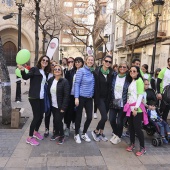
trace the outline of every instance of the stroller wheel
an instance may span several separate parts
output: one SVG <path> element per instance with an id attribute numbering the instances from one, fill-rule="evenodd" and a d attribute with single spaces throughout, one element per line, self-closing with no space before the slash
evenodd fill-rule
<path id="1" fill-rule="evenodd" d="M 153 138 L 155 139 L 152 139 L 152 145 L 156 147 L 159 146 L 159 142 L 157 138 Z"/>
<path id="2" fill-rule="evenodd" d="M 163 142 L 161 138 L 157 138 L 159 143 L 158 146 L 160 146 L 164 143 Z"/>

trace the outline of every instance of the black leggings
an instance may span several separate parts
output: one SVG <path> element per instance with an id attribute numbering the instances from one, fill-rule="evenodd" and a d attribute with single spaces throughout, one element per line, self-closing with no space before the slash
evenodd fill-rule
<path id="1" fill-rule="evenodd" d="M 137 113 L 137 115 L 135 116 L 132 115 L 132 112 L 131 115 L 128 119 L 129 127 L 130 136 L 130 140 L 131 144 L 134 144 L 135 142 L 135 133 L 137 134 L 139 141 L 141 147 L 144 147 L 144 135 L 142 129 L 142 123 L 143 117 L 143 113 Z"/>
<path id="2" fill-rule="evenodd" d="M 82 97 L 80 95 L 79 100 L 79 106 L 77 108 L 75 123 L 75 133 L 76 135 L 79 134 L 79 131 L 81 123 L 82 115 L 83 107 L 85 107 L 86 115 L 87 113 L 87 118 L 84 125 L 83 133 L 86 133 L 88 129 L 88 127 L 89 127 L 92 120 L 93 103 L 93 99 L 92 98 L 88 98 Z"/>
<path id="3" fill-rule="evenodd" d="M 105 124 L 105 123 L 107 120 L 108 106 L 106 105 L 108 105 L 106 100 L 104 98 L 100 98 L 99 101 L 98 105 L 97 106 L 98 110 L 99 109 L 101 115 L 101 119 L 98 124 L 96 130 L 104 130 Z"/>
<path id="4" fill-rule="evenodd" d="M 51 110 L 54 116 L 54 120 L 55 124 L 54 122 L 55 127 L 54 125 L 55 129 L 55 134 L 60 136 L 64 136 L 63 123 L 63 121 L 62 121 L 64 117 L 64 111 L 63 113 L 59 111 L 61 110 L 60 109 L 53 107 L 52 106 Z"/>
<path id="5" fill-rule="evenodd" d="M 123 122 L 125 115 L 124 111 L 123 113 L 123 108 L 119 109 L 110 109 L 109 116 L 109 120 L 114 134 L 118 136 L 120 138 L 121 138 L 123 130 Z"/>
<path id="6" fill-rule="evenodd" d="M 29 99 L 30 104 L 32 108 L 33 114 L 33 119 L 30 126 L 29 136 L 31 136 L 32 137 L 34 132 L 35 131 L 33 130 L 38 131 L 40 126 L 42 122 L 44 111 L 44 99 Z"/>
<path id="7" fill-rule="evenodd" d="M 45 128 L 48 129 L 49 132 L 50 119 L 51 117 L 51 108 L 49 111 L 45 113 L 44 121 L 45 123 Z M 55 122 L 54 121 L 54 113 L 53 116 L 53 132 L 55 128 L 54 127 Z"/>
<path id="8" fill-rule="evenodd" d="M 75 106 L 75 99 L 73 95 L 70 95 L 69 106 L 68 104 L 68 109 L 65 114 L 64 119 L 64 123 L 66 124 L 67 128 L 71 129 L 70 128 L 71 120 L 74 124 L 76 115 Z"/>

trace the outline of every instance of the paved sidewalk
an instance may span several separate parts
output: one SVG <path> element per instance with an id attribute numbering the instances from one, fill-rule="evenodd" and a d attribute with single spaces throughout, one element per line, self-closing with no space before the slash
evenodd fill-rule
<path id="1" fill-rule="evenodd" d="M 164 145 L 160 147 L 155 147 L 151 145 L 151 137 L 148 137 L 145 133 L 147 154 L 141 157 L 135 157 L 135 152 L 129 153 L 125 151 L 129 138 L 123 138 L 121 143 L 117 145 L 114 145 L 109 142 L 93 142 L 87 143 L 83 141 L 81 144 L 76 144 L 73 138 L 74 131 L 71 131 L 71 136 L 67 139 L 63 145 L 57 145 L 55 141 L 50 141 L 50 137 L 47 138 L 40 142 L 40 146 L 32 146 L 25 143 L 25 141 L 28 135 L 29 127 L 30 122 L 32 118 L 32 113 L 29 102 L 28 103 L 27 95 L 23 95 L 24 92 L 28 91 L 29 85 L 29 80 L 25 86 L 22 82 L 22 102 L 17 104 L 14 100 L 15 98 L 15 89 L 16 87 L 14 82 L 15 78 L 15 74 L 11 74 L 12 90 L 12 103 L 13 107 L 24 107 L 25 110 L 22 116 L 28 116 L 30 117 L 27 122 L 22 129 L 0 129 L 0 170 L 117 170 L 121 169 L 128 170 L 149 170 L 160 169 L 158 170 L 170 169 L 170 145 Z M 93 120 L 88 132 L 91 139 L 92 137 L 90 133 L 96 126 L 99 120 L 99 117 L 97 120 Z M 111 129 L 108 121 L 106 125 L 105 135 L 110 139 L 111 137 Z M 43 122 L 40 129 L 40 133 L 44 133 L 44 122 Z M 136 144 L 136 150 L 139 149 L 138 141 Z M 85 119 L 83 115 L 83 123 Z"/>

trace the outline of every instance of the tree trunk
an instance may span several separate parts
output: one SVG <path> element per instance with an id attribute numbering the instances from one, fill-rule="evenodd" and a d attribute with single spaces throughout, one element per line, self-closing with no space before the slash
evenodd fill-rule
<path id="1" fill-rule="evenodd" d="M 0 74 L 2 86 L 2 124 L 10 124 L 11 120 L 11 114 L 12 110 L 11 101 L 11 86 L 9 74 L 7 67 L 6 62 L 3 55 L 3 49 L 1 39 L 0 37 L 0 62 L 1 60 L 0 65 Z"/>

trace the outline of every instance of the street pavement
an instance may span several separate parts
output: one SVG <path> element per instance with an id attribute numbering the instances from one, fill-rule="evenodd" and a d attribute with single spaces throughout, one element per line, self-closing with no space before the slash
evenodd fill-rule
<path id="1" fill-rule="evenodd" d="M 152 137 L 147 136 L 145 132 L 146 146 L 147 153 L 140 157 L 135 157 L 135 153 L 139 148 L 139 144 L 137 139 L 136 142 L 136 151 L 129 153 L 125 150 L 129 142 L 129 138 L 127 137 L 122 138 L 122 142 L 117 145 L 114 145 L 109 142 L 93 142 L 87 143 L 83 141 L 81 144 L 76 144 L 73 138 L 74 132 L 75 131 L 71 130 L 71 134 L 69 138 L 66 139 L 64 145 L 57 145 L 55 141 L 50 141 L 50 136 L 41 141 L 39 146 L 32 146 L 26 143 L 25 141 L 28 135 L 29 130 L 29 126 L 32 119 L 32 113 L 30 105 L 28 99 L 27 93 L 29 86 L 29 81 L 27 81 L 27 84 L 22 83 L 22 103 L 15 103 L 15 92 L 16 86 L 15 79 L 16 79 L 14 74 L 10 74 L 11 79 L 12 103 L 13 108 L 20 107 L 25 109 L 21 117 L 29 117 L 26 123 L 22 129 L 0 129 L 0 170 L 137 170 L 153 170 L 157 169 L 162 170 L 170 170 L 170 144 L 157 147 L 152 146 L 151 141 Z M 99 112 L 98 115 L 98 119 L 93 119 L 88 132 L 88 133 L 92 140 L 91 131 L 94 130 L 99 120 Z M 105 134 L 110 140 L 111 136 L 111 127 L 108 121 L 105 128 Z M 40 128 L 40 132 L 44 134 L 44 121 Z M 52 120 L 49 128 L 52 130 Z M 84 123 L 85 119 L 83 113 L 83 118 L 82 123 Z"/>

